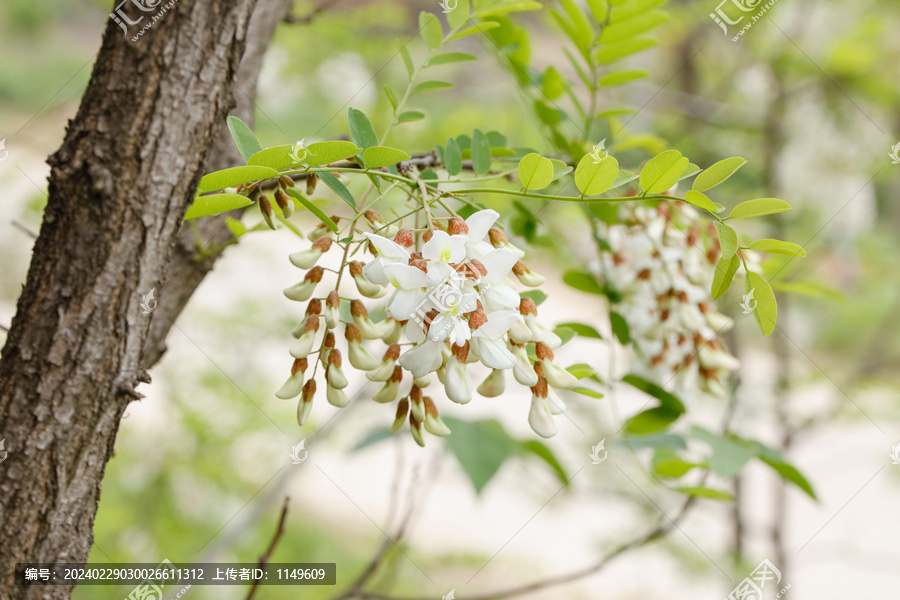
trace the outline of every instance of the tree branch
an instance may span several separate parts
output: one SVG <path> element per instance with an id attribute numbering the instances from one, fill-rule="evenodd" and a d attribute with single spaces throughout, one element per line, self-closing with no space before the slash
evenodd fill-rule
<path id="1" fill-rule="evenodd" d="M 264 569 L 268 563 L 285 530 L 285 525 L 290 499 L 289 497 L 285 497 L 281 513 L 276 531 L 268 547 L 263 555 L 259 558 L 259 567 Z M 247 597 L 247 600 L 253 600 L 261 580 L 262 579 L 256 579 L 253 584 Z"/>

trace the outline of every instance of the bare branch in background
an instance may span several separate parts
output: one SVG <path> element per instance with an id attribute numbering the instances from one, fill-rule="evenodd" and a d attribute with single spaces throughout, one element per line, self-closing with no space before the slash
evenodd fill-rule
<path id="1" fill-rule="evenodd" d="M 259 567 L 264 569 L 268 563 L 273 553 L 285 531 L 285 523 L 289 505 L 290 497 L 285 497 L 281 513 L 276 531 L 266 551 L 259 559 Z M 252 600 L 255 596 L 257 590 L 261 579 L 256 579 L 253 584 L 247 597 L 247 600 Z"/>

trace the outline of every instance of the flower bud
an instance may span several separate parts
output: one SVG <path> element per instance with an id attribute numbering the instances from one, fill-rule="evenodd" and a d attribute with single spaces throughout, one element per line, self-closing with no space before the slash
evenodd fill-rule
<path id="1" fill-rule="evenodd" d="M 276 202 L 283 214 L 284 218 L 289 218 L 293 213 L 293 202 L 285 192 L 281 189 L 276 189 L 274 194 Z"/>
<path id="2" fill-rule="evenodd" d="M 346 407 L 349 403 L 349 398 L 343 389 L 336 388 L 331 385 L 330 380 L 326 390 L 326 398 L 329 403 L 334 406 L 340 408 Z"/>
<path id="3" fill-rule="evenodd" d="M 288 188 L 295 187 L 295 182 L 291 177 L 286 175 L 279 176 L 279 182 L 282 188 L 286 189 Z"/>
<path id="4" fill-rule="evenodd" d="M 328 358 L 330 353 L 335 347 L 335 337 L 333 331 L 327 330 L 325 334 L 319 353 L 319 359 L 324 367 L 326 368 L 326 376 L 327 374 L 327 368 L 329 364 Z"/>
<path id="5" fill-rule="evenodd" d="M 324 271 L 320 266 L 315 266 L 308 271 L 302 282 L 284 290 L 284 295 L 291 300 L 300 301 L 305 301 L 309 299 L 315 290 L 316 286 L 321 280 Z"/>
<path id="6" fill-rule="evenodd" d="M 320 223 L 307 234 L 307 239 L 313 242 L 325 236 L 329 236 L 332 231 L 330 228 L 323 223 Z M 338 224 L 341 219 L 333 214 L 330 218 L 333 223 Z"/>
<path id="7" fill-rule="evenodd" d="M 425 418 L 425 409 L 423 396 L 421 390 L 413 385 L 409 393 L 411 415 L 419 422 L 424 422 Z"/>
<path id="8" fill-rule="evenodd" d="M 450 400 L 459 404 L 465 404 L 471 401 L 472 397 L 472 385 L 470 375 L 466 365 L 469 352 L 469 343 L 467 342 L 462 346 L 453 345 L 453 353 L 446 366 L 445 378 L 444 382 L 446 394 Z"/>
<path id="9" fill-rule="evenodd" d="M 553 419 L 549 405 L 547 395 L 547 383 L 542 377 L 532 389 L 533 394 L 528 418 L 529 424 L 535 433 L 542 437 L 547 438 L 553 437 L 557 432 L 557 428 Z"/>
<path id="10" fill-rule="evenodd" d="M 537 287 L 543 284 L 545 280 L 545 278 L 530 269 L 526 264 L 519 260 L 513 267 L 513 272 L 521 283 L 529 287 Z"/>
<path id="11" fill-rule="evenodd" d="M 424 389 L 428 387 L 431 383 L 431 375 L 430 373 L 420 377 L 415 377 L 413 383 L 416 387 Z"/>
<path id="12" fill-rule="evenodd" d="M 513 369 L 514 376 L 517 382 L 523 385 L 530 387 L 536 385 L 538 381 L 538 376 L 532 365 L 525 346 L 517 344 L 510 344 L 510 350 L 516 359 L 516 363 Z"/>
<path id="13" fill-rule="evenodd" d="M 361 334 L 364 339 L 375 339 L 382 338 L 393 331 L 393 324 L 385 320 L 375 324 L 369 317 L 368 312 L 363 303 L 359 299 L 351 300 L 351 313 L 354 322 L 360 330 Z"/>
<path id="14" fill-rule="evenodd" d="M 394 237 L 393 241 L 402 247 L 409 248 L 413 246 L 415 239 L 412 231 L 406 228 L 400 228 Z"/>
<path id="15" fill-rule="evenodd" d="M 331 349 L 328 354 L 328 367 L 326 375 L 329 386 L 338 389 L 342 389 L 348 386 L 349 383 L 341 367 L 342 363 L 340 350 L 336 349 Z"/>
<path id="16" fill-rule="evenodd" d="M 386 225 L 386 222 L 382 216 L 374 210 L 370 209 L 365 211 L 363 215 L 370 227 L 374 230 L 380 229 Z"/>
<path id="17" fill-rule="evenodd" d="M 479 394 L 485 397 L 496 397 L 501 395 L 505 390 L 505 374 L 503 370 L 493 369 L 488 377 L 478 386 L 477 390 Z"/>
<path id="18" fill-rule="evenodd" d="M 398 321 L 389 316 L 384 322 L 392 324 L 392 329 L 385 335 L 381 338 L 385 343 L 389 345 L 397 343 L 407 321 Z"/>
<path id="19" fill-rule="evenodd" d="M 309 379 L 303 387 L 301 399 L 298 405 L 298 425 L 303 426 L 307 419 L 310 413 L 314 396 L 316 392 L 316 383 L 314 379 Z"/>
<path id="20" fill-rule="evenodd" d="M 361 295 L 371 298 L 381 298 L 387 291 L 387 287 L 373 283 L 366 278 L 363 273 L 363 264 L 358 261 L 352 261 L 349 265 L 350 274 L 352 276 Z"/>
<path id="21" fill-rule="evenodd" d="M 390 428 L 389 432 L 393 434 L 400 430 L 405 422 L 409 411 L 409 400 L 405 398 L 399 402 L 394 421 Z"/>
<path id="22" fill-rule="evenodd" d="M 303 269 L 310 269 L 316 264 L 320 257 L 330 249 L 332 244 L 332 239 L 329 237 L 323 237 L 316 240 L 309 249 L 293 253 L 289 255 L 289 259 L 294 266 Z"/>
<path id="23" fill-rule="evenodd" d="M 412 436 L 416 442 L 420 447 L 425 447 L 425 443 L 424 436 L 422 430 L 423 426 L 421 421 L 417 420 L 412 412 L 410 412 L 409 419 L 410 424 L 410 428 Z"/>
<path id="24" fill-rule="evenodd" d="M 433 435 L 443 437 L 450 435 L 451 431 L 441 419 L 434 403 L 430 397 L 424 397 L 425 416 L 424 426 L 427 431 Z"/>
<path id="25" fill-rule="evenodd" d="M 508 335 L 511 341 L 517 344 L 524 344 L 530 342 L 533 334 L 527 325 L 523 316 L 523 318 L 518 319 L 509 330 Z"/>
<path id="26" fill-rule="evenodd" d="M 340 297 L 337 291 L 335 290 L 330 292 L 326 299 L 326 304 L 324 314 L 327 329 L 334 329 L 340 321 Z"/>
<path id="27" fill-rule="evenodd" d="M 308 362 L 306 358 L 300 358 L 294 360 L 291 370 L 291 376 L 285 382 L 281 388 L 275 394 L 277 398 L 284 399 L 289 399 L 294 398 L 300 395 L 304 381 L 304 374 L 308 367 Z"/>
<path id="28" fill-rule="evenodd" d="M 392 403 L 398 398 L 400 385 L 402 378 L 402 367 L 396 366 L 391 377 L 377 393 L 373 397 L 373 401 L 380 403 Z"/>
<path id="29" fill-rule="evenodd" d="M 308 356 L 312 349 L 319 326 L 319 317 L 315 315 L 311 315 L 306 318 L 299 337 L 290 347 L 289 352 L 295 359 L 304 359 Z"/>
<path id="30" fill-rule="evenodd" d="M 380 364 L 375 368 L 366 373 L 366 377 L 371 381 L 386 382 L 391 378 L 394 372 L 397 360 L 400 355 L 400 346 L 397 344 L 392 344 L 386 351 Z"/>
<path id="31" fill-rule="evenodd" d="M 554 355 L 551 348 L 545 342 L 538 342 L 536 345 L 536 354 L 543 371 L 543 375 L 551 386 L 559 388 L 569 389 L 577 385 L 577 378 L 554 361 Z"/>
<path id="32" fill-rule="evenodd" d="M 454 216 L 448 221 L 447 228 L 447 232 L 451 235 L 466 235 L 470 232 L 468 226 L 463 218 L 459 216 Z"/>
<path id="33" fill-rule="evenodd" d="M 266 195 L 261 194 L 257 202 L 261 213 L 269 228 L 275 231 L 276 227 L 274 221 L 274 212 L 271 203 Z"/>
<path id="34" fill-rule="evenodd" d="M 351 364 L 354 368 L 364 371 L 370 371 L 377 368 L 380 364 L 378 360 L 363 346 L 361 334 L 355 324 L 351 323 L 345 327 L 345 337 L 348 342 L 348 357 Z"/>
<path id="35" fill-rule="evenodd" d="M 306 193 L 308 196 L 313 194 L 315 191 L 318 178 L 316 174 L 310 174 L 306 177 Z"/>

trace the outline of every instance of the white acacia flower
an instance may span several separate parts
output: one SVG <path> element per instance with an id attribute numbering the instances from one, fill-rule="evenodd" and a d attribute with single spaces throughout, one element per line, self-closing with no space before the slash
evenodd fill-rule
<path id="1" fill-rule="evenodd" d="M 363 268 L 363 274 L 367 280 L 373 283 L 381 285 L 387 285 L 389 280 L 384 271 L 385 266 L 395 263 L 406 264 L 408 263 L 410 256 L 409 252 L 401 245 L 391 240 L 376 234 L 368 233 L 362 234 L 371 242 L 379 254 Z"/>
<path id="2" fill-rule="evenodd" d="M 430 340 L 426 340 L 407 351 L 400 357 L 399 361 L 402 367 L 412 373 L 414 377 L 423 377 L 429 373 L 436 371 L 443 363 L 442 351 L 443 343 Z"/>
<path id="3" fill-rule="evenodd" d="M 503 338 L 514 324 L 518 321 L 520 315 L 514 311 L 496 311 L 487 315 L 487 321 L 472 332 L 471 342 L 473 351 L 484 365 L 493 369 L 511 369 L 516 363 L 516 357 L 509 351 Z"/>
<path id="4" fill-rule="evenodd" d="M 436 230 L 422 248 L 422 256 L 428 263 L 428 279 L 429 287 L 440 284 L 452 276 L 455 272 L 451 265 L 462 262 L 466 257 L 466 247 L 467 237 L 463 235 L 452 235 L 440 230 Z"/>
<path id="5" fill-rule="evenodd" d="M 391 284 L 396 288 L 386 304 L 385 314 L 399 321 L 408 320 L 414 317 L 425 296 L 421 289 L 426 285 L 427 275 L 417 267 L 396 263 L 384 266 L 384 273 Z"/>

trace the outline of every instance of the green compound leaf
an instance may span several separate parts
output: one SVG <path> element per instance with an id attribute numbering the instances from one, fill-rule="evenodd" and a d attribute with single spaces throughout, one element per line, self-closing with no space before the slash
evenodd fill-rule
<path id="1" fill-rule="evenodd" d="M 538 190 L 545 188 L 551 183 L 554 177 L 554 167 L 552 162 L 536 153 L 530 153 L 521 159 L 518 165 L 518 174 L 521 182 L 525 189 Z"/>

